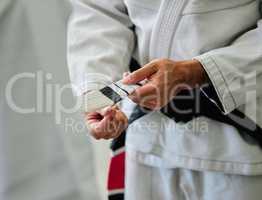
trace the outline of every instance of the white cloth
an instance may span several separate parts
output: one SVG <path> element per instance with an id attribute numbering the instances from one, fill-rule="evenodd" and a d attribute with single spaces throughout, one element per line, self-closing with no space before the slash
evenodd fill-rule
<path id="1" fill-rule="evenodd" d="M 59 0 L 20 0 L 16 1 L 10 0 L 0 0 L 0 92 L 1 96 L 0 101 L 0 200 L 76 200 L 99 199 L 99 193 L 96 189 L 93 164 L 91 144 L 86 135 L 86 130 L 76 131 L 66 127 L 64 123 L 66 118 L 73 119 L 77 121 L 81 119 L 78 113 L 67 115 L 63 113 L 60 125 L 56 123 L 56 119 L 53 108 L 50 113 L 45 111 L 26 114 L 17 113 L 9 106 L 5 93 L 6 88 L 9 82 L 16 74 L 27 73 L 35 74 L 39 71 L 52 74 L 52 79 L 44 80 L 44 88 L 58 84 L 62 86 L 69 82 L 67 71 L 65 54 L 66 32 L 66 21 L 70 11 L 68 2 Z M 37 83 L 35 79 L 23 78 L 16 82 L 12 91 L 13 100 L 19 107 L 30 108 L 36 105 Z M 72 105 L 73 99 L 70 91 L 62 95 L 65 105 Z M 50 97 L 45 92 L 40 99 L 44 103 L 39 105 L 46 105 L 46 99 L 53 101 L 54 106 L 55 96 Z"/>
<path id="2" fill-rule="evenodd" d="M 127 153 L 126 161 L 128 166 L 126 174 L 125 200 L 143 200 L 147 199 L 154 200 L 219 200 L 230 200 L 234 199 L 243 200 L 260 200 L 262 193 L 261 189 L 262 181 L 262 176 L 246 176 L 227 174 L 221 172 L 207 171 L 204 172 L 191 170 L 177 167 L 172 168 L 158 167 L 154 167 L 142 164 L 135 159 L 132 159 Z"/>
<path id="3" fill-rule="evenodd" d="M 259 0 L 157 0 L 153 1 L 145 0 L 71 0 L 74 10 L 69 23 L 68 40 L 68 60 L 72 83 L 77 87 L 77 95 L 89 89 L 100 87 L 94 83 L 101 83 L 100 78 L 109 77 L 115 80 L 120 79 L 123 72 L 128 70 L 128 66 L 132 56 L 136 57 L 141 65 L 145 64 L 155 58 L 168 58 L 176 60 L 180 60 L 196 58 L 203 64 L 214 86 L 221 101 L 225 114 L 238 108 L 261 126 L 262 122 L 261 74 L 262 56 L 261 29 L 256 27 L 261 18 L 259 11 Z M 262 174 L 262 156 L 261 149 L 257 146 L 244 141 L 236 129 L 228 125 L 202 117 L 185 124 L 177 123 L 158 112 L 154 112 L 131 125 L 128 130 L 127 137 L 127 148 L 136 154 L 136 159 L 145 164 L 156 166 L 162 165 L 170 167 L 181 167 L 190 169 L 222 171 L 226 173 L 253 175 Z M 244 95 L 248 94 L 248 100 Z"/>

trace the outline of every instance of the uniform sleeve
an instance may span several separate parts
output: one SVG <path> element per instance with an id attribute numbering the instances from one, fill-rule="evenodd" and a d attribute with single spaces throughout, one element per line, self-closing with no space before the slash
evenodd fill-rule
<path id="1" fill-rule="evenodd" d="M 68 29 L 68 47 L 67 51 L 70 76 L 73 87 L 74 93 L 78 96 L 89 90 L 96 89 L 109 82 L 121 79 L 123 72 L 128 71 L 128 67 L 134 47 L 134 34 L 131 28 L 133 25 L 128 16 L 126 8 L 122 0 L 71 0 L 72 8 L 72 14 L 69 20 Z"/>
<path id="2" fill-rule="evenodd" d="M 207 73 L 213 87 L 220 102 L 216 105 L 221 105 L 221 109 L 226 115 L 237 108 L 248 103 L 248 94 L 255 90 L 257 97 L 261 96 L 261 89 L 258 88 L 262 83 L 262 21 L 258 20 L 257 26 L 253 29 L 245 33 L 236 39 L 231 45 L 218 49 L 213 50 L 197 57 L 195 59 L 199 60 L 202 64 Z"/>

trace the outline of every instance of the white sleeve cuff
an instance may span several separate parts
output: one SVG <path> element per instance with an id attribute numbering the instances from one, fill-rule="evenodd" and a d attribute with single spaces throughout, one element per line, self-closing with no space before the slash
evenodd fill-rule
<path id="1" fill-rule="evenodd" d="M 236 104 L 233 97 L 232 93 L 230 91 L 224 76 L 219 67 L 209 53 L 208 53 L 201 55 L 194 58 L 200 62 L 204 68 L 209 78 L 213 85 L 219 99 L 222 105 L 222 110 L 225 114 L 229 114 L 231 112 L 236 108 Z"/>
<path id="2" fill-rule="evenodd" d="M 84 78 L 81 78 L 82 81 L 77 83 L 73 83 L 72 86 L 73 92 L 75 96 L 81 96 L 88 91 L 101 89 L 107 85 L 111 84 L 112 82 L 111 78 L 103 74 L 97 73 L 92 73 L 84 75 Z"/>

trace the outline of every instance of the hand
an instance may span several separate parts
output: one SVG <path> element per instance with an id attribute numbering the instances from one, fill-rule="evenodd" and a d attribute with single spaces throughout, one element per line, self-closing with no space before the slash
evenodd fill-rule
<path id="1" fill-rule="evenodd" d="M 202 66 L 200 62 L 196 60 L 182 61 L 177 62 L 167 59 L 159 59 L 151 62 L 146 65 L 140 69 L 130 74 L 123 79 L 123 83 L 128 84 L 134 84 L 144 80 L 149 81 L 144 85 L 137 89 L 129 96 L 131 100 L 140 105 L 149 109 L 154 110 L 159 109 L 163 107 L 176 96 L 177 93 L 183 89 L 189 88 L 188 89 L 200 86 L 207 81 L 207 77 L 205 71 Z"/>
<path id="2" fill-rule="evenodd" d="M 116 138 L 125 130 L 128 125 L 128 121 L 127 118 L 124 113 L 119 110 L 117 106 L 113 106 L 115 107 L 108 107 L 100 111 L 96 112 L 87 113 L 85 114 L 85 118 L 87 126 L 90 131 L 92 136 L 96 139 L 109 139 Z"/>

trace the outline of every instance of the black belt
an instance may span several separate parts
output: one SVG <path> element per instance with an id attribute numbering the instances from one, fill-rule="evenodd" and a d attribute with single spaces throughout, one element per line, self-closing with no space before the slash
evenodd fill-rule
<path id="1" fill-rule="evenodd" d="M 243 114 L 243 113 L 236 109 L 228 115 L 224 115 L 220 108 L 212 102 L 210 100 L 200 89 L 192 89 L 191 91 L 187 90 L 181 91 L 168 105 L 161 109 L 161 112 L 176 122 L 181 122 L 186 123 L 196 118 L 201 117 L 206 117 L 213 120 L 230 125 L 236 128 L 243 139 L 251 144 L 259 145 L 262 149 L 262 128 L 253 121 Z M 150 112 L 149 110 L 136 106 L 134 110 L 129 119 L 129 124 L 140 118 Z M 221 104 L 212 85 L 208 85 L 210 86 L 205 87 L 205 93 L 207 93 L 209 97 L 216 100 L 217 104 Z M 120 137 L 113 141 L 112 146 L 113 150 L 118 148 L 124 145 L 125 139 L 125 132 Z M 140 67 L 133 59 L 131 62 L 131 71 L 134 71 Z M 182 96 L 184 97 L 189 96 L 192 98 L 180 98 Z M 190 112 L 180 112 L 182 111 L 186 111 L 190 109 Z M 198 101 L 197 107 L 196 105 L 196 101 Z M 179 110 L 179 112 L 176 111 Z"/>

